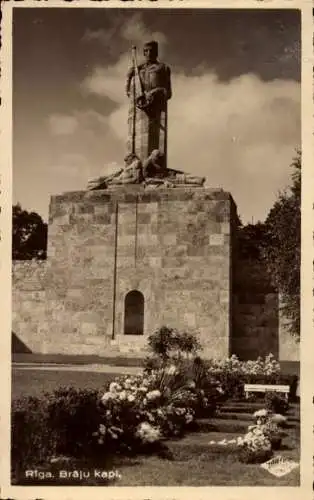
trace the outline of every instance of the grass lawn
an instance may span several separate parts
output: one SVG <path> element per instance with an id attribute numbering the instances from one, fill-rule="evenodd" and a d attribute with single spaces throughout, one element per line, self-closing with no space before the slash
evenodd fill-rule
<path id="1" fill-rule="evenodd" d="M 181 457 L 178 452 L 174 461 L 161 460 L 157 457 L 147 457 L 119 467 L 121 479 L 116 483 L 121 486 L 203 486 L 299 486 L 299 468 L 279 479 L 273 476 L 258 465 L 248 465 L 239 463 L 234 452 L 223 449 L 214 451 L 207 448 L 201 454 L 197 445 L 194 450 L 190 448 L 188 454 L 183 452 Z"/>
<path id="2" fill-rule="evenodd" d="M 299 468 L 280 478 L 273 476 L 258 465 L 248 465 L 240 463 L 237 459 L 234 445 L 222 446 L 217 444 L 209 445 L 210 441 L 220 441 L 224 438 L 228 440 L 233 439 L 246 432 L 247 427 L 250 423 L 248 413 L 245 419 L 240 419 L 236 422 L 227 420 L 223 413 L 221 418 L 214 419 L 215 431 L 206 431 L 206 425 L 202 426 L 201 433 L 192 433 L 180 440 L 168 442 L 169 447 L 173 454 L 174 460 L 170 461 L 153 456 L 141 458 L 117 466 L 122 478 L 116 483 L 122 486 L 139 486 L 154 485 L 181 486 L 296 486 L 300 485 Z M 299 405 L 292 405 L 287 416 L 292 421 L 287 429 L 287 436 L 283 441 L 282 448 L 275 454 L 283 456 L 298 462 L 300 450 L 299 422 L 297 422 L 299 411 Z M 257 403 L 256 407 L 261 407 Z"/>
<path id="3" fill-rule="evenodd" d="M 100 389 L 117 376 L 116 374 L 111 374 L 92 372 L 83 372 L 59 371 L 56 369 L 55 371 L 37 370 L 28 370 L 12 369 L 12 398 L 28 395 L 36 396 L 43 392 L 49 392 L 61 386 L 71 386 L 84 389 Z"/>
<path id="4" fill-rule="evenodd" d="M 233 445 L 223 446 L 210 444 L 211 440 L 233 439 L 245 433 L 254 411 L 262 407 L 263 403 L 230 402 L 225 404 L 216 418 L 199 422 L 199 431 L 189 433 L 181 440 L 172 440 L 167 443 L 173 459 L 167 459 L 156 456 L 140 456 L 132 458 L 115 457 L 109 468 L 119 470 L 119 478 L 108 482 L 113 486 L 250 486 L 299 486 L 299 468 L 280 478 L 275 477 L 257 465 L 248 465 L 238 462 Z M 38 395 L 42 392 L 51 391 L 61 386 L 69 385 L 79 388 L 87 388 L 100 389 L 117 376 L 116 374 L 108 374 L 93 372 L 50 370 L 22 370 L 12 368 L 12 398 L 24 395 Z M 299 404 L 292 404 L 288 414 L 288 436 L 284 439 L 282 448 L 278 453 L 299 462 L 300 440 Z M 108 483 L 92 476 L 88 479 L 76 482 L 65 480 L 62 484 L 103 485 Z M 69 464 L 63 465 L 63 469 L 77 469 L 94 470 L 94 465 L 71 460 Z M 40 481 L 36 484 L 61 484 L 54 479 Z M 50 464 L 45 470 L 51 470 Z"/>

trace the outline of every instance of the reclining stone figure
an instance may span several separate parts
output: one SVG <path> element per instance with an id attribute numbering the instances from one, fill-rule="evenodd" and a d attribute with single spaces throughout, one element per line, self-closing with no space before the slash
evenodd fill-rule
<path id="1" fill-rule="evenodd" d="M 129 154 L 125 159 L 125 166 L 114 173 L 108 176 L 104 176 L 91 180 L 88 184 L 87 190 L 105 189 L 109 186 L 114 185 L 133 184 L 137 184 L 142 182 L 143 178 L 142 171 L 142 165 L 140 160 L 133 154 Z"/>
<path id="2" fill-rule="evenodd" d="M 206 179 L 203 177 L 194 176 L 177 170 L 169 169 L 165 167 L 165 158 L 159 150 L 153 150 L 150 156 L 143 162 L 143 175 L 145 184 L 150 185 L 160 185 L 164 184 L 170 187 L 177 185 L 184 185 L 203 186 Z"/>
<path id="3" fill-rule="evenodd" d="M 87 189 L 91 190 L 106 189 L 111 186 L 125 185 L 130 184 L 143 184 L 149 186 L 160 186 L 171 187 L 188 185 L 198 187 L 203 186 L 205 181 L 205 177 L 200 177 L 185 173 L 181 171 L 166 168 L 164 155 L 158 150 L 153 150 L 149 157 L 145 160 L 143 165 L 137 156 L 131 152 L 125 159 L 125 166 L 109 176 L 103 176 L 90 181 Z"/>

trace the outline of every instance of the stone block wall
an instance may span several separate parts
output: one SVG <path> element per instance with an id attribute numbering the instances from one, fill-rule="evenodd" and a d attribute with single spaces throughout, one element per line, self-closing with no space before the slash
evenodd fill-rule
<path id="1" fill-rule="evenodd" d="M 12 326 L 13 340 L 14 344 L 18 344 L 21 350 L 25 345 L 25 351 L 30 350 L 34 352 L 45 352 L 45 343 L 47 332 L 45 286 L 47 261 L 40 261 L 29 260 L 25 261 L 14 261 L 12 267 Z"/>
<path id="2" fill-rule="evenodd" d="M 17 261 L 13 263 L 12 289 L 12 330 L 20 342 L 32 351 L 40 353 L 93 354 L 104 356 L 126 355 L 131 356 L 144 355 L 148 335 L 163 325 L 197 333 L 204 347 L 203 356 L 209 358 L 214 356 L 225 357 L 233 352 L 243 359 L 253 359 L 271 352 L 282 361 L 299 361 L 299 345 L 287 330 L 287 322 L 282 313 L 279 296 L 272 288 L 260 263 L 236 259 L 236 208 L 230 195 L 220 190 L 203 189 L 161 189 L 148 191 L 137 185 L 108 191 L 76 192 L 53 197 L 51 201 L 48 235 L 48 261 Z M 144 322 L 143 335 L 124 335 L 125 297 L 132 290 L 138 290 L 144 296 Z"/>
<path id="3" fill-rule="evenodd" d="M 232 338 L 232 352 L 236 354 L 242 359 L 251 359 L 271 353 L 281 361 L 299 361 L 299 344 L 287 329 L 287 320 L 282 309 L 280 296 L 272 286 L 264 264 L 261 260 L 246 258 L 235 258 L 233 266 L 233 315 Z"/>
<path id="4" fill-rule="evenodd" d="M 221 190 L 176 188 L 172 189 L 145 190 L 138 185 L 107 191 L 75 192 L 53 197 L 51 201 L 48 237 L 48 255 L 46 301 L 47 322 L 50 326 L 51 350 L 101 354 L 124 352 L 136 355 L 143 350 L 148 335 L 162 325 L 197 332 L 208 356 L 228 356 L 230 347 L 231 249 L 231 215 L 234 205 L 230 195 Z M 138 290 L 144 295 L 144 331 L 142 336 L 124 335 L 125 296 L 132 290 Z"/>
<path id="5" fill-rule="evenodd" d="M 242 359 L 253 359 L 257 356 L 264 356 L 272 353 L 278 360 L 279 352 L 279 344 L 278 293 L 247 293 L 245 294 L 238 294 L 235 296 L 234 309 L 234 319 L 232 343 L 232 351 Z"/>

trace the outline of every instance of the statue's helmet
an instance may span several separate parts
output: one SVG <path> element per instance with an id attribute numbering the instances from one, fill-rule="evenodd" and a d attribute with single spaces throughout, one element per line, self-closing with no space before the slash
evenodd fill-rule
<path id="1" fill-rule="evenodd" d="M 149 41 L 144 44 L 144 48 L 143 49 L 145 54 L 145 50 L 147 49 L 151 49 L 152 54 L 156 57 L 158 56 L 158 42 L 154 40 L 150 40 L 152 41 Z"/>

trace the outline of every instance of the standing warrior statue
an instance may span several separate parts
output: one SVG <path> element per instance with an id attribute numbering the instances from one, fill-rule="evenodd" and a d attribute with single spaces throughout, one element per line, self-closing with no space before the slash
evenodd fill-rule
<path id="1" fill-rule="evenodd" d="M 137 64 L 136 47 L 132 47 L 132 66 L 128 72 L 126 84 L 126 91 L 127 95 L 130 99 L 130 103 L 128 124 L 129 128 L 128 147 L 128 152 L 134 154 L 143 162 L 148 158 L 153 150 L 159 150 L 166 160 L 167 154 L 167 101 L 172 97 L 171 82 L 171 72 L 169 67 L 157 59 L 158 55 L 158 43 L 155 41 L 151 41 L 144 44 L 144 51 L 145 62 L 139 65 Z"/>
<path id="2" fill-rule="evenodd" d="M 124 165 L 116 172 L 111 175 L 99 177 L 90 181 L 88 185 L 88 190 L 103 189 L 129 184 L 142 184 L 146 187 L 162 186 L 171 187 L 181 186 L 200 187 L 204 185 L 205 178 L 192 175 L 179 170 L 169 169 L 167 165 L 167 102 L 172 97 L 170 68 L 158 60 L 158 45 L 155 40 L 144 44 L 144 54 L 146 61 L 138 66 L 135 47 L 132 48 L 132 60 L 133 64 L 127 75 L 126 92 L 130 100 L 128 123 L 129 128 L 128 135 L 128 152 L 125 158 Z"/>

